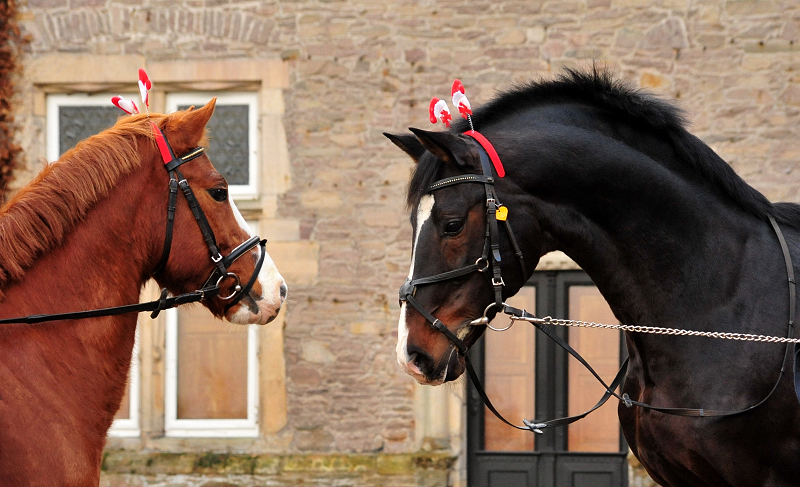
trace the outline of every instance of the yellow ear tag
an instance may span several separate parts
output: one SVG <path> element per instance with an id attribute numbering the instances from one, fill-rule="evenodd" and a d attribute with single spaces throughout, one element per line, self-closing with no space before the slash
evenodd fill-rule
<path id="1" fill-rule="evenodd" d="M 501 206 L 497 209 L 496 214 L 496 219 L 499 221 L 506 221 L 508 216 L 508 211 L 507 207 L 503 206 Z"/>

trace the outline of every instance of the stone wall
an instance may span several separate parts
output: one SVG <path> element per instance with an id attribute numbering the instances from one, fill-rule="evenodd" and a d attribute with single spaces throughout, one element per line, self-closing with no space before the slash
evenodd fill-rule
<path id="1" fill-rule="evenodd" d="M 412 163 L 380 134 L 405 130 L 408 126 L 428 127 L 427 104 L 432 96 L 447 97 L 453 77 L 461 78 L 475 107 L 516 82 L 557 75 L 563 67 L 607 67 L 622 79 L 676 101 L 685 109 L 693 132 L 707 142 L 750 183 L 774 200 L 800 201 L 798 169 L 800 122 L 800 2 L 773 0 L 452 0 L 250 1 L 228 0 L 30 0 L 20 6 L 20 25 L 32 38 L 28 58 L 57 53 L 96 55 L 100 70 L 104 55 L 140 55 L 147 61 L 236 58 L 284 60 L 289 72 L 288 88 L 282 91 L 292 187 L 278 198 L 276 216 L 297 225 L 297 244 L 314 243 L 312 275 L 298 284 L 291 283 L 285 323 L 287 422 L 272 444 L 273 454 L 339 454 L 406 455 L 430 444 L 449 445 L 447 452 L 458 455 L 459 443 L 424 441 L 420 413 L 415 413 L 415 385 L 397 369 L 394 354 L 398 286 L 404 279 L 409 260 L 411 231 L 402 201 Z M 27 172 L 20 172 L 20 185 L 41 167 L 36 146 L 42 127 L 22 120 L 18 138 L 27 151 Z M 188 472 L 173 479 L 174 485 L 193 485 Z M 368 474 L 361 484 L 352 477 L 340 485 L 372 485 Z M 406 472 L 401 483 L 419 483 L 416 476 Z M 279 267 L 292 267 L 290 251 Z M 449 482 L 460 483 L 457 471 Z"/>

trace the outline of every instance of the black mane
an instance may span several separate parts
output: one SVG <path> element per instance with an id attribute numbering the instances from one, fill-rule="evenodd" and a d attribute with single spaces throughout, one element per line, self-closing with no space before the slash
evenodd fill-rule
<path id="1" fill-rule="evenodd" d="M 759 192 L 751 187 L 734 172 L 729 165 L 700 140 L 685 130 L 686 120 L 683 111 L 674 104 L 637 89 L 622 81 L 613 79 L 610 73 L 600 70 L 581 71 L 569 69 L 554 80 L 528 82 L 501 93 L 488 103 L 474 110 L 473 121 L 478 131 L 503 119 L 508 114 L 546 105 L 577 102 L 601 108 L 639 127 L 648 128 L 654 132 L 666 135 L 680 158 L 720 188 L 722 192 L 749 212 L 761 217 L 772 214 L 780 221 L 800 227 L 800 208 L 795 205 L 773 205 Z M 415 206 L 428 186 L 435 181 L 439 168 L 431 154 L 427 154 L 420 159 L 408 188 L 407 203 L 411 209 Z M 470 129 L 467 120 L 458 119 L 450 130 L 456 134 Z"/>
<path id="2" fill-rule="evenodd" d="M 586 104 L 601 107 L 624 116 L 633 122 L 651 127 L 654 130 L 680 130 L 684 128 L 686 121 L 683 111 L 675 105 L 632 87 L 627 83 L 620 80 L 615 80 L 609 72 L 595 69 L 585 72 L 567 68 L 565 72 L 553 80 L 529 82 L 501 93 L 491 101 L 476 110 L 473 119 L 478 131 L 480 125 L 489 125 L 496 122 L 506 114 L 543 105 L 556 104 L 562 102 L 582 102 Z M 459 119 L 454 129 L 462 132 L 470 128 L 465 120 Z"/>

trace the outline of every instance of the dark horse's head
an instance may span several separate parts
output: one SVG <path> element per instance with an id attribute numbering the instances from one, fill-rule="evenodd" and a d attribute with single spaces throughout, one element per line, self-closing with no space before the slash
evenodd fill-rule
<path id="1" fill-rule="evenodd" d="M 451 277 L 448 273 L 439 281 L 416 286 L 413 292 L 413 299 L 442 323 L 468 348 L 481 336 L 486 326 L 472 322 L 488 313 L 490 319 L 498 310 L 488 306 L 496 300 L 492 284 L 492 266 L 499 266 L 504 284 L 502 292 L 503 297 L 513 295 L 524 283 L 523 269 L 509 239 L 507 230 L 494 229 L 500 249 L 501 264 L 497 264 L 491 255 L 488 233 L 487 194 L 485 185 L 481 180 L 443 185 L 433 184 L 447 178 L 466 175 L 485 175 L 481 162 L 481 146 L 474 138 L 454 131 L 437 133 L 412 128 L 413 135 L 385 135 L 417 162 L 417 168 L 410 183 L 407 203 L 410 210 L 413 229 L 412 260 L 407 282 L 430 276 L 466 269 L 465 273 Z M 464 370 L 464 358 L 451 339 L 433 327 L 430 320 L 416 307 L 403 302 L 398 327 L 397 358 L 400 366 L 420 383 L 436 385 L 458 378 Z M 516 238 L 535 241 L 536 226 L 528 226 L 517 233 Z M 534 268 L 540 255 L 527 255 L 529 268 Z M 517 213 L 508 218 L 527 218 Z"/>

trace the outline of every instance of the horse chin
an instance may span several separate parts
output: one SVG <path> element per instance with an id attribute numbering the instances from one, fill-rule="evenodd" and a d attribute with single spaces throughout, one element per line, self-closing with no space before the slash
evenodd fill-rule
<path id="1" fill-rule="evenodd" d="M 457 380 L 463 373 L 465 369 L 465 362 L 463 357 L 459 353 L 455 353 L 451 356 L 444 378 L 443 383 Z"/>
<path id="2" fill-rule="evenodd" d="M 442 383 L 457 380 L 463 374 L 466 369 L 466 365 L 465 358 L 460 354 L 458 354 L 455 345 L 452 349 Z M 487 327 L 480 325 L 468 325 L 466 322 L 463 330 L 467 330 L 463 333 L 459 333 L 460 337 L 465 345 L 468 349 L 480 338 Z"/>
<path id="3" fill-rule="evenodd" d="M 277 317 L 280 307 L 276 308 L 270 305 L 264 300 L 256 300 L 249 296 L 245 296 L 240 303 L 232 308 L 225 318 L 232 323 L 247 325 L 245 324 L 256 324 L 263 325 L 271 322 Z"/>

